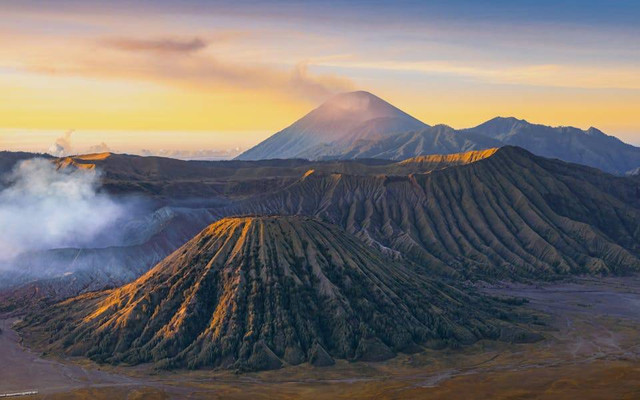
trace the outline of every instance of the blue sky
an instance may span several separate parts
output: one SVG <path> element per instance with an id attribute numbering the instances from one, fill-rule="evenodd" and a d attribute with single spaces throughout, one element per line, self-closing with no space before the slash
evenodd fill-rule
<path id="1" fill-rule="evenodd" d="M 83 1 L 4 1 L 0 10 L 0 89 L 6 94 L 0 101 L 0 131 L 67 130 L 106 132 L 112 130 L 132 132 L 131 146 L 141 146 L 147 131 L 216 132 L 213 147 L 247 146 L 284 127 L 334 93 L 354 89 L 369 90 L 429 124 L 445 123 L 457 128 L 475 125 L 495 116 L 513 116 L 551 125 L 595 126 L 626 141 L 640 143 L 640 1 L 318 1 Z M 94 134 L 88 141 L 123 143 L 116 134 Z M 202 146 L 202 134 L 194 135 L 189 147 Z M 21 146 L 14 133 L 11 146 Z"/>

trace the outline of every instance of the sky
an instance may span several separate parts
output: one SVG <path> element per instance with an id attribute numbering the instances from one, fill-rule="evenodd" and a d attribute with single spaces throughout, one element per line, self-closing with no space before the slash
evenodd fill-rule
<path id="1" fill-rule="evenodd" d="M 353 90 L 368 90 L 428 124 L 444 123 L 455 128 L 471 127 L 496 116 L 512 116 L 548 125 L 594 126 L 631 144 L 640 144 L 640 1 L 596 1 L 334 1 L 183 1 L 0 0 L 0 149 L 15 150 L 81 152 L 100 150 L 193 157 L 228 157 L 255 144 L 298 119 L 333 94 Z"/>

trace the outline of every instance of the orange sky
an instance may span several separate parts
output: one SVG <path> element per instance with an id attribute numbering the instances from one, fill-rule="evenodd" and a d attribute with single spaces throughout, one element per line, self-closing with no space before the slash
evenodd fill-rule
<path id="1" fill-rule="evenodd" d="M 376 20 L 375 12 L 365 21 L 348 14 L 308 14 L 306 8 L 286 14 L 210 8 L 200 12 L 172 8 L 151 13 L 99 9 L 98 4 L 55 10 L 38 1 L 35 6 L 7 7 L 0 11 L 0 93 L 0 149 L 46 150 L 54 138 L 71 128 L 78 151 L 103 142 L 118 151 L 136 151 L 143 148 L 212 149 L 247 148 L 272 133 L 285 127 L 335 92 L 357 89 L 370 91 L 429 124 L 444 123 L 457 128 L 470 127 L 496 116 L 512 116 L 550 125 L 595 126 L 626 141 L 640 145 L 640 53 L 635 28 L 615 25 L 614 14 L 598 28 L 576 19 L 571 25 L 546 22 L 541 30 L 539 20 L 512 24 L 473 19 L 474 23 L 444 18 L 427 21 L 408 18 L 398 25 L 393 18 Z"/>

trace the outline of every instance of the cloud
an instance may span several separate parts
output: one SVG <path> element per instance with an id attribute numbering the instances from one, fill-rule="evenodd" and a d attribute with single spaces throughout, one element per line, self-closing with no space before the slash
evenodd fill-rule
<path id="1" fill-rule="evenodd" d="M 108 196 L 98 192 L 100 172 L 94 170 L 72 169 L 58 170 L 53 162 L 42 159 L 31 159 L 20 162 L 7 179 L 7 184 L 0 194 L 0 259 L 8 260 L 25 251 L 80 246 L 90 243 L 94 238 L 125 215 L 125 208 Z"/>
<path id="2" fill-rule="evenodd" d="M 292 71 L 290 77 L 290 89 L 297 92 L 299 96 L 306 97 L 312 100 L 320 100 L 337 93 L 353 89 L 355 85 L 350 80 L 330 75 L 319 76 L 313 75 L 309 72 L 309 66 L 308 62 L 300 62 Z"/>
<path id="3" fill-rule="evenodd" d="M 75 152 L 72 143 L 72 135 L 74 134 L 75 130 L 69 130 L 55 140 L 54 144 L 50 146 L 47 152 L 56 157 L 64 157 L 81 152 L 89 154 L 94 153 L 101 153 L 112 152 L 111 148 L 104 142 L 81 149 Z"/>
<path id="4" fill-rule="evenodd" d="M 151 156 L 166 157 L 185 160 L 224 160 L 231 159 L 240 154 L 244 149 L 238 146 L 236 147 L 224 150 L 190 150 L 168 149 L 157 149 L 159 150 L 142 149 L 137 153 L 143 156 Z"/>
<path id="5" fill-rule="evenodd" d="M 98 41 L 104 45 L 88 57 L 85 52 L 71 57 L 63 62 L 55 64 L 26 64 L 21 67 L 33 73 L 52 75 L 118 79 L 153 82 L 159 84 L 186 87 L 192 90 L 204 90 L 209 91 L 223 89 L 266 91 L 287 95 L 299 99 L 318 101 L 322 100 L 333 94 L 353 89 L 355 85 L 351 80 L 329 74 L 315 74 L 310 71 L 312 65 L 307 61 L 303 61 L 288 69 L 270 64 L 250 63 L 224 59 L 210 51 L 200 51 L 209 43 L 198 38 L 189 41 L 173 38 L 155 39 L 107 38 Z M 212 39 L 212 43 L 237 38 L 239 34 L 232 32 Z M 122 51 L 113 52 L 114 48 Z"/>
<path id="6" fill-rule="evenodd" d="M 110 152 L 112 151 L 108 145 L 104 142 L 102 142 L 99 144 L 88 147 L 86 152 L 89 153 L 105 153 Z"/>
<path id="7" fill-rule="evenodd" d="M 50 146 L 48 150 L 50 154 L 58 157 L 62 157 L 71 154 L 72 148 L 71 139 L 72 133 L 73 135 L 73 130 L 69 130 L 63 134 L 63 135 L 56 139 L 55 143 Z"/>
<path id="8" fill-rule="evenodd" d="M 195 38 L 188 40 L 175 39 L 170 38 L 166 39 L 150 39 L 118 38 L 106 39 L 103 42 L 107 47 L 119 50 L 131 52 L 148 52 L 171 53 L 191 53 L 199 51 L 207 47 L 208 43 L 199 38 Z"/>
<path id="9" fill-rule="evenodd" d="M 421 73 L 426 75 L 463 77 L 482 82 L 497 84 L 511 84 L 535 86 L 569 88 L 606 89 L 618 88 L 623 89 L 640 89 L 640 75 L 637 68 L 604 68 L 596 66 L 584 66 L 553 64 L 519 65 L 470 65 L 466 63 L 433 60 L 420 62 L 386 61 L 374 61 L 370 62 L 333 60 L 335 61 L 322 61 L 318 63 L 324 67 L 370 70 L 390 71 L 402 73 L 409 72 Z"/>

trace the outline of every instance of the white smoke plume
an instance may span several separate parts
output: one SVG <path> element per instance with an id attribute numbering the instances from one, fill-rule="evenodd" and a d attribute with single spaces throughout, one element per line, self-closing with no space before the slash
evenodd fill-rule
<path id="1" fill-rule="evenodd" d="M 68 156 L 66 155 L 72 154 L 72 148 L 71 137 L 73 133 L 73 130 L 68 130 L 70 131 L 65 132 L 61 137 L 57 138 L 54 144 L 49 148 L 48 153 L 54 156 L 59 157 Z"/>
<path id="2" fill-rule="evenodd" d="M 0 260 L 8 260 L 25 251 L 77 246 L 89 243 L 99 234 L 112 225 L 126 213 L 124 207 L 107 195 L 98 192 L 99 180 L 99 172 L 92 170 L 71 169 L 67 170 L 57 170 L 55 164 L 50 161 L 42 159 L 31 159 L 20 162 L 5 181 L 5 186 L 0 192 Z"/>

